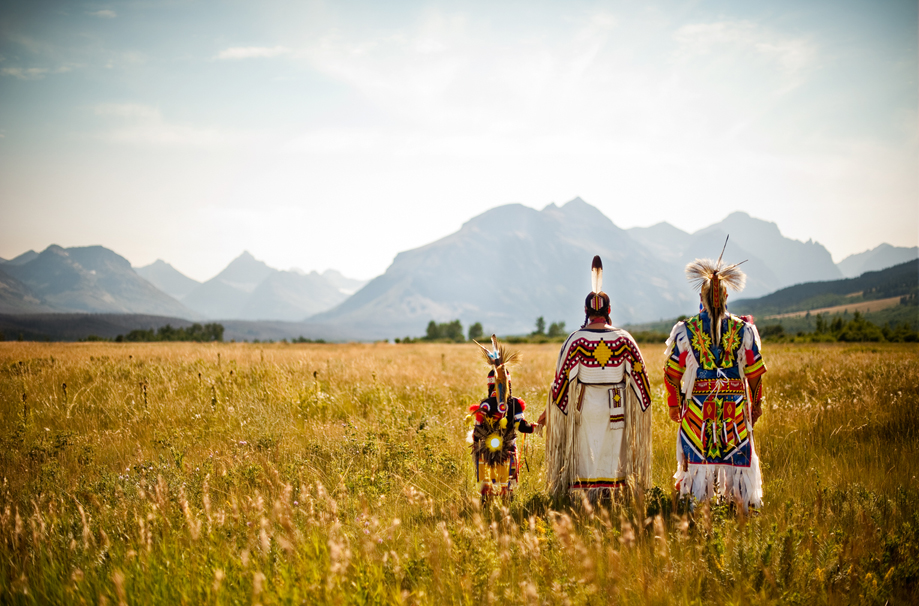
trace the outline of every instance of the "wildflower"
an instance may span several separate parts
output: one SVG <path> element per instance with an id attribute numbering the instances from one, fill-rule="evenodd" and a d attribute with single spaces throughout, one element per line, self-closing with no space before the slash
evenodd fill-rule
<path id="1" fill-rule="evenodd" d="M 222 569 L 216 568 L 214 574 L 213 591 L 216 592 L 220 589 L 221 581 L 225 578 L 225 574 Z"/>

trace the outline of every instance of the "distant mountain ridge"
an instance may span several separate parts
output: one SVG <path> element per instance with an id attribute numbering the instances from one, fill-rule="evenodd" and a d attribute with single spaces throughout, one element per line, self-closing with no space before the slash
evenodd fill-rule
<path id="1" fill-rule="evenodd" d="M 577 198 L 560 207 L 551 204 L 541 211 L 517 204 L 494 208 L 466 222 L 457 233 L 417 249 L 400 253 L 386 271 L 338 307 L 308 319 L 312 323 L 328 323 L 362 328 L 369 339 L 421 333 L 431 319 L 442 321 L 458 318 L 466 325 L 480 320 L 487 330 L 504 334 L 529 332 L 537 315 L 575 327 L 583 321 L 583 300 L 590 287 L 589 263 L 594 254 L 600 254 L 606 267 L 605 288 L 612 295 L 614 320 L 622 323 L 645 313 L 667 315 L 690 304 L 691 293 L 666 278 L 672 268 L 639 244 L 594 207 Z"/>
<path id="2" fill-rule="evenodd" d="M 40 254 L 31 255 L 27 253 L 1 266 L 3 273 L 17 280 L 21 286 L 13 299 L 5 296 L 0 311 L 8 313 L 23 313 L 29 311 L 140 313 L 195 318 L 196 314 L 143 279 L 135 273 L 126 259 L 101 246 L 78 247 L 65 249 L 52 244 Z M 12 282 L 6 281 L 7 286 L 16 286 Z M 4 288 L 8 295 L 14 291 Z"/>
<path id="3" fill-rule="evenodd" d="M 642 323 L 695 311 L 697 296 L 685 281 L 684 264 L 697 257 L 717 257 L 727 236 L 731 235 L 724 254 L 728 263 L 746 260 L 747 286 L 741 296 L 752 300 L 800 283 L 835 281 L 860 268 L 880 269 L 901 260 L 919 258 L 919 249 L 882 245 L 834 264 L 828 251 L 819 243 L 785 238 L 776 224 L 739 212 L 690 234 L 665 222 L 623 230 L 586 201 L 576 198 L 560 207 L 552 203 L 539 211 L 519 204 L 499 206 L 470 219 L 455 233 L 424 246 L 399 253 L 384 274 L 368 282 L 348 278 L 333 270 L 306 273 L 295 268 L 285 272 L 271 267 L 245 251 L 212 279 L 202 283 L 183 275 L 163 260 L 133 270 L 127 260 L 102 246 L 65 249 L 52 245 L 40 254 L 30 250 L 10 260 L 0 262 L 0 313 L 17 314 L 74 312 L 144 314 L 200 320 L 281 322 L 270 334 L 283 334 L 291 324 L 327 338 L 368 340 L 422 334 L 428 322 L 459 319 L 466 325 L 482 321 L 487 332 L 518 334 L 530 332 L 537 316 L 574 327 L 582 322 L 583 298 L 589 289 L 589 262 L 594 254 L 600 254 L 606 266 L 605 290 L 612 296 L 614 323 Z"/>
<path id="4" fill-rule="evenodd" d="M 116 253 L 101 246 L 67 248 L 51 245 L 41 253 L 28 251 L 10 260 L 0 262 L 0 314 L 66 313 L 70 312 L 143 314 L 192 320 L 215 319 L 267 320 L 297 322 L 340 303 L 366 282 L 349 278 L 334 270 L 327 270 L 325 274 L 279 271 L 256 259 L 247 250 L 210 281 L 201 283 L 189 278 L 161 259 L 145 267 L 132 268 L 127 260 Z"/>
<path id="5" fill-rule="evenodd" d="M 133 268 L 136 273 L 165 293 L 180 301 L 201 283 L 186 276 L 161 259 L 157 259 L 154 263 L 147 266 Z"/>
<path id="6" fill-rule="evenodd" d="M 858 277 L 830 281 L 805 283 L 785 288 L 766 296 L 755 299 L 739 299 L 730 303 L 731 312 L 739 314 L 775 315 L 799 311 L 808 311 L 837 305 L 854 304 L 861 302 L 913 295 L 919 290 L 919 260 L 913 260 L 883 270 L 866 272 Z"/>
<path id="7" fill-rule="evenodd" d="M 681 272 L 685 264 L 696 258 L 717 258 L 726 237 L 730 236 L 723 258 L 729 262 L 747 261 L 744 268 L 749 277 L 744 296 L 761 296 L 789 285 L 817 280 L 830 280 L 842 278 L 842 273 L 832 260 L 830 253 L 820 244 L 812 241 L 802 242 L 784 237 L 775 223 L 754 218 L 743 212 L 734 212 L 719 222 L 690 234 L 664 222 L 648 228 L 630 228 L 627 232 L 642 244 L 676 265 Z"/>
<path id="8" fill-rule="evenodd" d="M 458 232 L 420 248 L 400 253 L 386 272 L 336 308 L 308 319 L 312 322 L 364 327 L 369 338 L 422 333 L 428 321 L 459 318 L 465 325 L 478 321 L 487 329 L 510 335 L 530 332 L 537 316 L 573 327 L 583 322 L 583 298 L 589 290 L 589 263 L 594 254 L 600 254 L 605 264 L 605 290 L 612 296 L 612 322 L 624 324 L 694 312 L 697 296 L 685 281 L 684 265 L 696 257 L 717 257 L 728 233 L 730 237 L 724 256 L 730 262 L 747 260 L 748 285 L 745 295 L 763 295 L 799 281 L 840 279 L 841 273 L 821 244 L 784 238 L 776 224 L 738 212 L 691 235 L 665 222 L 646 228 L 621 229 L 590 204 L 577 197 L 561 207 L 551 204 L 541 211 L 518 205 L 507 205 L 491 209 L 465 223 Z"/>
<path id="9" fill-rule="evenodd" d="M 333 270 L 327 270 L 326 274 L 276 270 L 253 256 L 246 250 L 215 277 L 194 287 L 181 301 L 189 307 L 207 318 L 218 319 L 271 320 L 298 322 L 310 316 L 331 308 L 348 298 L 349 294 L 339 285 L 362 286 L 364 282 L 350 279 Z"/>
<path id="10" fill-rule="evenodd" d="M 870 250 L 860 253 L 851 255 L 842 260 L 838 265 L 845 277 L 856 277 L 868 271 L 875 271 L 903 263 L 914 259 L 919 258 L 919 247 L 895 247 L 885 243 Z"/>

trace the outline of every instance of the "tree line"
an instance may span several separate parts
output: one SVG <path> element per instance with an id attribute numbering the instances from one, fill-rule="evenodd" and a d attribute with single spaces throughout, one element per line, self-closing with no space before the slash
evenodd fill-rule
<path id="1" fill-rule="evenodd" d="M 822 314 L 817 314 L 815 318 L 816 326 L 813 332 L 799 332 L 793 335 L 786 333 L 784 327 L 780 324 L 775 324 L 764 326 L 760 335 L 765 339 L 773 341 L 818 342 L 919 342 L 919 332 L 913 330 L 909 324 L 905 322 L 894 325 L 889 323 L 881 327 L 866 319 L 858 310 L 853 315 L 852 319 L 847 321 L 842 317 L 838 315 L 831 321 Z"/>
<path id="2" fill-rule="evenodd" d="M 396 343 L 432 342 L 453 342 L 458 343 L 475 340 L 480 341 L 486 337 L 482 324 L 478 322 L 471 324 L 465 334 L 461 321 L 457 319 L 447 322 L 439 323 L 434 320 L 429 321 L 424 337 L 407 337 L 394 339 Z M 525 342 L 542 342 L 563 337 L 567 335 L 564 321 L 551 322 L 547 330 L 545 318 L 541 316 L 535 321 L 535 330 L 530 334 L 523 336 L 511 336 L 503 338 L 508 342 L 520 343 Z"/>
<path id="3" fill-rule="evenodd" d="M 218 323 L 203 324 L 195 323 L 187 327 L 174 328 L 169 323 L 156 330 L 150 329 L 135 329 L 124 335 L 119 335 L 113 340 L 117 342 L 149 342 L 172 341 L 207 342 L 223 342 L 224 326 Z"/>

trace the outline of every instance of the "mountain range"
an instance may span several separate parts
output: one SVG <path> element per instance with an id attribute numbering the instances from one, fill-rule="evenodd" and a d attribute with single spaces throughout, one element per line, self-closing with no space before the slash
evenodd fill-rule
<path id="1" fill-rule="evenodd" d="M 282 322 L 271 330 L 279 333 L 293 327 L 309 338 L 368 340 L 422 334 L 428 322 L 459 319 L 466 325 L 481 321 L 486 331 L 509 335 L 530 332 L 538 316 L 573 327 L 583 322 L 583 299 L 589 290 L 589 263 L 595 253 L 603 258 L 605 270 L 604 290 L 611 295 L 613 322 L 620 324 L 644 322 L 695 311 L 697 296 L 684 281 L 683 266 L 695 257 L 717 257 L 729 233 L 724 259 L 730 262 L 744 261 L 748 282 L 743 297 L 756 298 L 799 283 L 838 279 L 916 259 L 919 249 L 883 245 L 834 264 L 828 251 L 820 244 L 783 237 L 777 225 L 739 212 L 691 234 L 666 223 L 641 228 L 621 229 L 594 207 L 577 198 L 561 206 L 551 204 L 540 211 L 517 204 L 499 206 L 469 220 L 455 233 L 419 248 L 399 253 L 385 273 L 368 282 L 346 278 L 333 269 L 321 273 L 274 269 L 245 251 L 217 275 L 203 283 L 188 278 L 163 260 L 134 269 L 126 259 L 100 246 L 66 249 L 53 245 L 39 254 L 31 250 L 8 261 L 0 261 L 0 314 L 25 314 L 77 312 L 143 314 L 198 320 L 240 320 L 241 330 L 257 333 L 252 321 Z"/>
<path id="2" fill-rule="evenodd" d="M 368 338 L 421 333 L 429 320 L 443 321 L 458 318 L 465 324 L 482 321 L 486 333 L 493 330 L 505 334 L 530 332 L 537 316 L 575 326 L 583 322 L 583 299 L 590 290 L 589 267 L 594 253 L 604 260 L 604 290 L 611 295 L 613 323 L 624 324 L 674 316 L 694 310 L 696 297 L 686 283 L 683 267 L 695 257 L 717 257 L 729 233 L 730 237 L 724 254 L 727 262 L 744 261 L 749 279 L 745 296 L 760 296 L 795 283 L 844 277 L 826 249 L 817 242 L 802 242 L 784 237 L 776 225 L 736 211 L 720 222 L 690 234 L 664 222 L 648 228 L 621 229 L 597 209 L 577 197 L 560 207 L 552 204 L 540 211 L 520 205 L 506 205 L 487 211 L 464 224 L 458 232 L 420 248 L 400 253 L 386 272 L 337 307 L 310 318 L 308 322 L 361 329 Z"/>
<path id="3" fill-rule="evenodd" d="M 216 276 L 203 283 L 188 278 L 160 259 L 152 265 L 136 268 L 137 273 L 161 289 L 173 295 L 189 308 L 204 317 L 214 319 L 276 320 L 294 322 L 338 305 L 366 282 L 347 278 L 335 270 L 328 270 L 322 274 L 315 272 L 306 273 L 301 270 L 282 271 L 272 268 L 245 251 Z"/>
<path id="4" fill-rule="evenodd" d="M 919 258 L 919 247 L 894 247 L 888 244 L 884 243 L 868 251 L 851 255 L 841 261 L 838 265 L 844 276 L 848 278 L 857 277 L 868 271 L 876 271 L 904 263 Z"/>
<path id="5" fill-rule="evenodd" d="M 166 262 L 159 260 L 148 266 L 133 269 L 127 259 L 101 246 L 68 248 L 52 245 L 41 253 L 30 251 L 11 260 L 0 263 L 0 313 L 11 314 L 64 313 L 135 314 L 192 320 L 228 319 L 283 321 L 297 321 L 338 304 L 363 285 L 363 281 L 350 279 L 331 269 L 323 274 L 276 270 L 245 252 L 211 280 L 201 283 L 183 275 Z"/>
<path id="6" fill-rule="evenodd" d="M 101 246 L 78 247 L 65 249 L 53 244 L 40 253 L 29 252 L 0 266 L 0 313 L 34 313 L 44 311 L 98 313 L 133 313 L 196 318 L 195 313 L 135 273 L 127 259 Z"/>

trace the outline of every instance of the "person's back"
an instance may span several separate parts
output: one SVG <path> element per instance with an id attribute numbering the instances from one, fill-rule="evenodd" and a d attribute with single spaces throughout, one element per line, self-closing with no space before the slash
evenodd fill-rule
<path id="1" fill-rule="evenodd" d="M 762 485 L 759 463 L 753 439 L 753 426 L 761 414 L 762 376 L 766 370 L 760 351 L 761 344 L 755 325 L 747 319 L 729 314 L 726 308 L 727 293 L 725 283 L 735 290 L 741 290 L 746 276 L 735 266 L 725 266 L 719 261 L 697 260 L 687 266 L 687 276 L 699 285 L 702 310 L 699 314 L 676 323 L 667 342 L 667 357 L 664 368 L 664 380 L 671 420 L 678 422 L 676 488 L 681 495 L 703 501 L 715 495 L 726 498 L 745 508 L 762 506 Z"/>
<path id="2" fill-rule="evenodd" d="M 648 380 L 639 348 L 628 332 L 610 325 L 610 298 L 600 290 L 602 281 L 595 278 L 593 290 L 585 302 L 585 326 L 571 333 L 561 349 L 546 411 L 540 422 L 546 421 L 547 480 L 551 494 L 561 496 L 566 491 L 584 491 L 590 499 L 633 482 L 646 486 L 650 485 L 651 439 L 650 414 L 644 414 L 651 402 Z M 595 257 L 593 274 L 602 273 L 599 257 Z"/>

